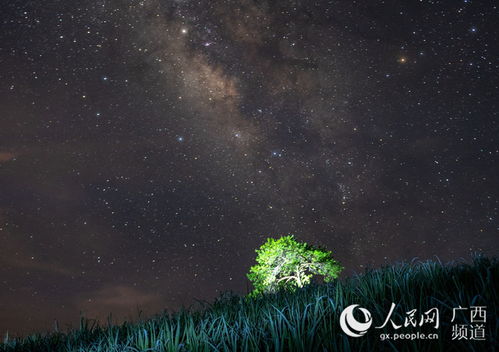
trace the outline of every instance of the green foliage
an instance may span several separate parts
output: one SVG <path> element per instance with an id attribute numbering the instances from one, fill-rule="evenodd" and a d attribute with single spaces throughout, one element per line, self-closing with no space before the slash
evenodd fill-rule
<path id="1" fill-rule="evenodd" d="M 257 256 L 256 260 L 257 264 L 250 268 L 250 272 L 247 276 L 255 288 L 250 295 L 255 296 L 265 293 L 276 292 L 281 289 L 293 290 L 304 286 L 310 284 L 312 277 L 316 275 L 321 275 L 326 283 L 338 277 L 343 268 L 340 264 L 333 259 L 331 252 L 296 241 L 292 235 L 288 235 L 277 239 L 269 238 L 260 248 L 256 250 Z"/>
<path id="2" fill-rule="evenodd" d="M 92 321 L 82 320 L 80 328 L 65 332 L 33 335 L 20 338 L 6 337 L 0 347 L 1 352 L 144 352 L 270 351 L 274 352 L 323 351 L 416 351 L 420 352 L 457 351 L 496 351 L 498 346 L 499 322 L 496 315 L 499 310 L 499 263 L 497 259 L 476 257 L 471 264 L 462 263 L 447 265 L 432 261 L 390 266 L 348 278 L 321 285 L 312 284 L 292 292 L 284 291 L 252 298 L 226 294 L 214 302 L 196 310 L 185 310 L 172 314 L 163 314 L 148 320 L 122 324 L 102 326 Z M 394 333 L 393 329 L 369 331 L 363 338 L 350 338 L 343 333 L 338 322 L 342 310 L 353 303 L 369 309 L 375 322 L 383 322 L 392 301 L 398 304 L 397 312 L 405 312 L 415 308 L 420 313 L 436 306 L 441 311 L 442 324 L 438 331 L 440 336 L 438 340 L 412 340 L 380 341 L 379 333 Z M 487 306 L 488 317 L 485 326 L 486 341 L 452 340 L 452 324 L 449 323 L 453 307 L 480 305 Z"/>

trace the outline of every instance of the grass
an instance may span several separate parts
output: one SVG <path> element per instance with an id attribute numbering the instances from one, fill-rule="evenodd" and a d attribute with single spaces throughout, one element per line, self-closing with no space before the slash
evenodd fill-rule
<path id="1" fill-rule="evenodd" d="M 0 351 L 69 351 L 73 352 L 202 351 L 483 351 L 493 351 L 499 344 L 497 339 L 499 330 L 498 303 L 499 261 L 495 258 L 475 257 L 471 263 L 457 263 L 445 265 L 438 262 L 403 263 L 374 270 L 329 284 L 315 285 L 292 292 L 282 292 L 257 298 L 242 297 L 231 294 L 224 294 L 214 302 L 196 310 L 183 310 L 174 314 L 163 314 L 144 321 L 103 326 L 94 321 L 82 319 L 79 328 L 64 333 L 58 332 L 28 336 L 16 339 L 5 338 Z M 473 305 L 487 307 L 487 320 L 485 324 L 485 341 L 452 340 L 452 327 L 455 323 L 469 324 L 469 313 L 457 315 L 456 322 L 451 323 L 452 307 L 469 307 Z M 339 317 L 343 309 L 352 304 L 358 304 L 371 312 L 374 323 L 365 336 L 356 338 L 346 336 L 339 326 Z M 396 330 L 389 323 L 385 329 L 374 329 L 383 323 L 393 302 L 398 304 L 393 319 L 398 324 L 404 321 L 405 312 L 416 308 L 418 315 L 436 306 L 440 313 L 440 328 L 436 330 L 426 325 L 415 328 L 409 327 Z M 380 333 L 417 332 L 438 332 L 438 340 L 380 340 Z"/>

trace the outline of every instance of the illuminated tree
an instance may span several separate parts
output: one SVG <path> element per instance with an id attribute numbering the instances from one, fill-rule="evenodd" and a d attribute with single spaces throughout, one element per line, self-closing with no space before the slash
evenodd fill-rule
<path id="1" fill-rule="evenodd" d="M 250 293 L 253 297 L 263 293 L 275 292 L 281 289 L 293 290 L 302 286 L 309 284 L 313 276 L 322 276 L 326 283 L 336 278 L 343 268 L 339 263 L 332 258 L 332 252 L 317 248 L 307 244 L 296 241 L 292 235 L 288 235 L 277 239 L 269 238 L 260 248 L 256 250 L 257 255 L 256 262 L 258 263 L 250 268 L 250 272 L 247 276 L 254 286 L 254 290 Z"/>

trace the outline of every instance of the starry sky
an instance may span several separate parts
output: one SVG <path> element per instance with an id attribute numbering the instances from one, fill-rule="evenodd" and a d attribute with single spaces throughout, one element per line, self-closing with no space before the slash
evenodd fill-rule
<path id="1" fill-rule="evenodd" d="M 210 300 L 224 291 L 247 292 L 246 272 L 255 259 L 254 250 L 269 236 L 294 234 L 298 239 L 328 248 L 345 267 L 344 276 L 403 260 L 436 258 L 446 261 L 469 257 L 474 252 L 498 255 L 499 240 L 498 11 L 495 1 L 417 1 L 227 0 L 217 1 L 165 0 L 19 1 L 2 2 L 0 45 L 0 334 L 50 330 L 55 318 L 63 325 L 77 322 L 80 314 L 104 319 L 110 311 L 118 318 L 178 309 L 199 299 Z"/>

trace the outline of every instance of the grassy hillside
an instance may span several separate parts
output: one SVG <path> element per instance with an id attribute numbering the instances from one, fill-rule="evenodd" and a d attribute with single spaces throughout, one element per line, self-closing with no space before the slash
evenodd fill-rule
<path id="1" fill-rule="evenodd" d="M 433 262 L 394 265 L 326 285 L 311 286 L 292 293 L 282 293 L 251 299 L 227 294 L 201 310 L 185 311 L 172 315 L 162 315 L 144 322 L 128 323 L 117 326 L 99 326 L 91 321 L 82 321 L 79 329 L 63 333 L 30 336 L 17 340 L 5 339 L 0 351 L 83 351 L 87 352 L 110 351 L 326 351 L 492 351 L 499 343 L 497 339 L 499 331 L 498 304 L 499 290 L 499 264 L 497 259 L 477 258 L 470 264 L 461 263 L 449 265 Z M 470 324 L 469 310 L 458 311 L 455 322 L 451 323 L 453 307 L 486 306 L 485 341 L 479 341 L 466 339 L 452 340 L 452 329 L 455 324 L 465 325 Z M 339 324 L 339 318 L 343 309 L 352 304 L 358 304 L 371 312 L 373 323 L 365 336 L 356 338 L 345 335 Z M 415 327 L 410 326 L 394 329 L 390 323 L 384 329 L 374 329 L 385 321 L 392 302 L 397 304 L 393 317 L 395 324 L 402 325 L 407 312 L 415 308 L 418 321 L 421 313 L 435 307 L 440 310 L 440 327 L 436 329 L 428 324 Z M 381 340 L 380 333 L 417 333 L 438 333 L 438 340 Z"/>

